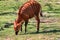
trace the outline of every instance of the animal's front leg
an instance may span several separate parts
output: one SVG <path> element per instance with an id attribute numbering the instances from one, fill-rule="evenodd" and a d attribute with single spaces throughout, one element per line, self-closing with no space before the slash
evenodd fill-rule
<path id="1" fill-rule="evenodd" d="M 21 30 L 22 33 L 22 26 L 24 22 L 22 22 L 20 30 Z"/>
<path id="2" fill-rule="evenodd" d="M 26 20 L 25 23 L 25 34 L 27 30 L 27 28 L 28 20 Z"/>

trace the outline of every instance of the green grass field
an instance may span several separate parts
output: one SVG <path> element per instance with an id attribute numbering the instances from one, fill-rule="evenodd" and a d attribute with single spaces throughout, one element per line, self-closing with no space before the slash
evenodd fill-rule
<path id="1" fill-rule="evenodd" d="M 9 28 L 4 28 L 4 30 L 1 30 L 0 33 L 0 40 L 59 40 L 60 38 L 60 14 L 58 13 L 59 14 L 55 13 L 49 13 L 46 15 L 47 14 L 43 15 L 46 17 L 41 17 L 41 20 L 44 20 L 41 22 L 46 22 L 44 23 L 40 23 L 40 32 L 38 33 L 36 33 L 36 22 L 32 20 L 36 20 L 34 18 L 30 19 L 27 29 L 27 33 L 25 35 L 24 28 L 24 23 L 23 26 L 23 31 L 22 32 L 18 32 L 20 33 L 16 36 L 14 33 L 13 25 L 9 26 Z M 3 27 L 5 23 L 9 22 L 13 22 L 16 18 L 16 15 L 12 14 L 4 14 L 6 15 L 1 15 L 0 18 L 0 23 L 1 25 L 0 26 Z M 52 14 L 53 14 L 53 15 L 52 16 Z"/>
<path id="2" fill-rule="evenodd" d="M 52 2 L 50 6 L 45 6 L 45 4 L 43 4 L 43 1 L 41 0 L 41 2 L 38 3 L 41 3 L 42 6 L 43 15 L 44 15 L 44 17 L 40 17 L 41 23 L 40 23 L 40 30 L 39 30 L 39 33 L 36 33 L 36 20 L 33 18 L 29 20 L 28 27 L 27 27 L 27 33 L 25 35 L 24 28 L 26 28 L 24 27 L 24 23 L 22 27 L 23 27 L 23 31 L 21 32 L 19 31 L 19 34 L 18 35 L 15 35 L 15 33 L 14 33 L 13 25 L 9 26 L 9 28 L 4 28 L 4 26 L 6 23 L 14 22 L 15 19 L 16 19 L 17 16 L 16 14 L 16 11 L 17 11 L 19 6 L 21 6 L 24 3 L 24 1 L 18 2 L 15 1 L 14 0 L 12 1 L 12 0 L 9 0 L 9 1 L 0 1 L 0 40 L 60 40 L 60 5 L 59 4 L 53 4 Z M 52 8 L 51 10 L 50 8 Z M 3 29 L 1 29 L 2 27 Z M 39 0 L 40 1 L 40 0 Z M 51 6 L 51 7 L 50 7 Z"/>

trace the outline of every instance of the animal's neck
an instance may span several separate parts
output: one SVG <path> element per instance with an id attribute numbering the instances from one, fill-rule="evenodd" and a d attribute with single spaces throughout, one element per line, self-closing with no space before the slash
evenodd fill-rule
<path id="1" fill-rule="evenodd" d="M 20 23 L 22 20 L 23 19 L 19 17 L 16 19 L 16 23 Z"/>

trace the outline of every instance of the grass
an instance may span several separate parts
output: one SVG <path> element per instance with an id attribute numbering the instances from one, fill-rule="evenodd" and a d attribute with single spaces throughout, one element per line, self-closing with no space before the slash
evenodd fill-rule
<path id="1" fill-rule="evenodd" d="M 30 27 L 27 28 L 28 29 L 27 34 L 24 33 L 24 31 L 23 32 L 19 32 L 19 34 L 17 36 L 14 33 L 13 27 L 0 31 L 0 38 L 1 38 L 0 40 L 5 40 L 6 39 L 6 40 L 9 39 L 10 40 L 11 39 L 11 40 L 26 40 L 29 39 L 29 40 L 58 40 L 60 37 L 59 35 L 60 35 L 60 32 L 58 30 L 56 30 L 56 28 L 58 28 L 58 27 L 55 27 L 56 26 L 52 27 L 52 26 L 49 26 L 49 28 L 47 28 L 47 26 L 41 26 L 41 28 L 40 28 L 40 33 L 37 34 L 37 33 L 35 33 L 36 30 L 35 29 L 33 26 L 32 29 L 29 29 Z M 47 32 L 45 32 L 46 30 Z M 55 28 L 55 29 L 54 28 Z M 55 31 L 55 32 L 54 32 Z"/>
<path id="2" fill-rule="evenodd" d="M 0 12 L 8 11 L 9 12 L 13 12 L 17 10 L 18 10 L 18 9 L 21 5 L 27 1 L 28 0 L 19 0 L 21 1 L 17 0 L 19 1 L 11 0 L 6 1 L 8 0 L 4 1 L 0 1 Z M 60 5 L 55 3 L 54 4 L 55 0 L 54 2 L 52 0 L 52 3 L 50 3 L 52 9 L 51 10 L 49 5 L 47 7 L 46 4 L 44 1 L 40 0 L 37 1 L 41 4 L 43 12 L 44 11 L 51 11 L 53 8 L 53 11 L 57 11 L 60 10 Z M 47 4 L 49 4 L 49 3 L 48 1 Z M 58 0 L 58 2 L 59 2 L 59 1 Z M 55 10 L 56 9 L 58 10 Z"/>
<path id="3" fill-rule="evenodd" d="M 43 23 L 40 23 L 40 28 L 39 33 L 36 33 L 36 23 L 34 18 L 30 19 L 29 22 L 27 29 L 27 33 L 25 35 L 24 28 L 25 28 L 23 23 L 23 30 L 21 33 L 19 30 L 19 34 L 16 36 L 14 32 L 13 25 L 9 26 L 9 28 L 4 28 L 4 26 L 5 24 L 10 22 L 14 22 L 14 20 L 15 20 L 17 16 L 16 17 L 15 11 L 18 10 L 18 9 L 24 2 L 24 0 L 17 2 L 15 0 L 11 1 L 13 0 L 10 0 L 6 1 L 0 1 L 0 29 L 1 29 L 2 26 L 4 30 L 0 30 L 0 35 L 0 40 L 60 40 L 60 11 L 59 13 L 60 9 L 60 5 L 59 4 L 55 4 L 51 3 L 52 6 L 50 6 L 54 9 L 53 10 L 49 10 L 49 6 L 45 6 L 45 5 L 42 0 L 40 2 L 40 0 L 37 2 L 41 3 L 43 12 L 47 12 L 42 14 L 44 14 L 44 17 L 40 17 Z M 28 0 L 25 1 L 26 2 Z M 54 0 L 52 0 L 52 1 L 53 1 Z"/>
<path id="4" fill-rule="evenodd" d="M 58 22 L 60 22 L 59 18 L 60 20 L 60 16 L 57 16 L 60 14 L 52 13 L 50 14 L 49 12 L 47 17 L 42 17 L 42 19 L 46 20 L 50 19 L 48 20 L 52 20 L 52 17 L 54 21 L 57 17 L 57 19 L 54 23 L 53 20 L 50 24 L 49 22 L 43 23 L 40 24 L 40 30 L 39 31 L 41 32 L 37 33 L 36 32 L 36 23 L 32 20 L 36 20 L 33 18 L 34 19 L 30 19 L 30 21 L 28 25 L 27 30 L 28 30 L 26 34 L 25 35 L 24 28 L 25 28 L 23 23 L 23 31 L 22 32 L 18 32 L 20 33 L 16 36 L 14 32 L 13 25 L 12 25 L 8 28 L 4 28 L 4 30 L 1 30 L 0 33 L 0 40 L 59 40 L 60 38 L 60 23 Z M 16 19 L 16 15 L 14 14 L 8 14 L 6 15 L 1 15 L 0 18 L 1 19 L 0 22 L 0 27 L 1 27 L 5 26 L 2 24 L 5 24 L 7 22 L 12 22 Z M 57 21 L 58 19 L 59 21 Z M 52 15 L 53 14 L 55 15 Z M 48 16 L 49 16 L 49 17 L 48 18 Z"/>

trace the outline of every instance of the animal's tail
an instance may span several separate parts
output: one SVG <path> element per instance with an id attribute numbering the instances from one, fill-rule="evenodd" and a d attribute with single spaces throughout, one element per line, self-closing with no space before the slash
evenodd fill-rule
<path id="1" fill-rule="evenodd" d="M 42 7 L 40 11 L 40 16 L 43 17 L 42 11 Z"/>
<path id="2" fill-rule="evenodd" d="M 43 17 L 42 11 L 40 11 L 40 16 Z"/>

